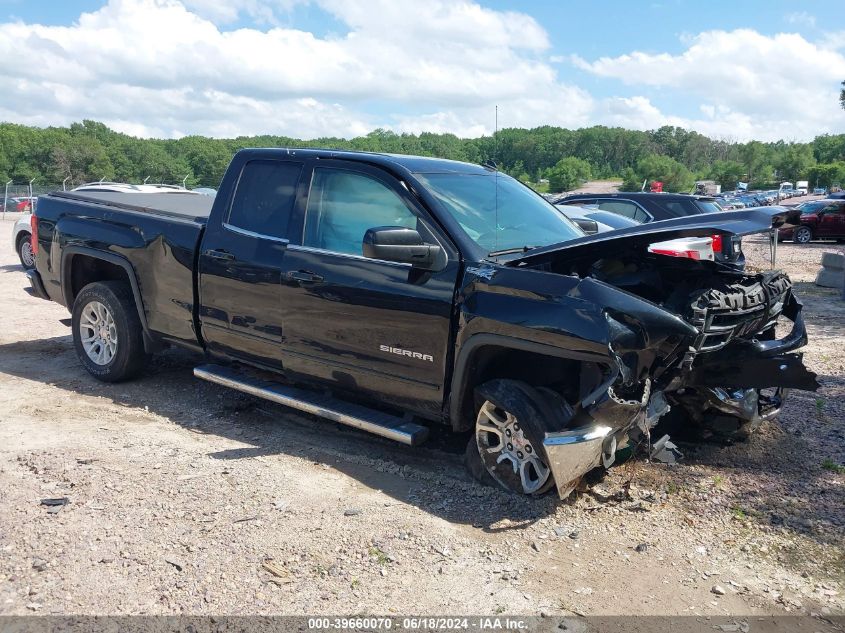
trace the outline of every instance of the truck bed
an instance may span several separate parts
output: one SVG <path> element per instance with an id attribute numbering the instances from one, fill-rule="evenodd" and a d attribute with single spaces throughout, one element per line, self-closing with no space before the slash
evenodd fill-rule
<path id="1" fill-rule="evenodd" d="M 197 346 L 197 337 L 194 319 L 196 255 L 215 197 L 175 192 L 171 193 L 75 192 L 54 192 L 40 197 L 36 213 L 40 227 L 39 245 L 48 252 L 61 243 L 61 253 L 55 251 L 55 265 L 40 270 L 45 290 L 52 300 L 71 306 L 74 296 L 81 288 L 72 275 L 65 273 L 85 258 L 103 259 L 122 267 L 135 279 L 144 320 L 150 337 Z"/>
<path id="2" fill-rule="evenodd" d="M 49 195 L 77 202 L 106 205 L 128 211 L 139 212 L 195 221 L 204 225 L 208 219 L 215 197 L 175 191 L 171 193 L 133 193 L 111 192 L 54 192 Z"/>

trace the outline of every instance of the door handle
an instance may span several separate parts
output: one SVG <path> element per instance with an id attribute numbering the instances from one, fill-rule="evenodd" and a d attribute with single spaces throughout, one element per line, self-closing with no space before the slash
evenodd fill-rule
<path id="1" fill-rule="evenodd" d="M 234 255 L 224 250 L 209 249 L 205 251 L 205 255 L 213 259 L 225 261 L 231 261 L 235 259 Z"/>
<path id="2" fill-rule="evenodd" d="M 323 277 L 309 271 L 298 270 L 300 271 L 290 271 L 286 273 L 287 280 L 303 283 L 314 283 L 323 281 Z"/>

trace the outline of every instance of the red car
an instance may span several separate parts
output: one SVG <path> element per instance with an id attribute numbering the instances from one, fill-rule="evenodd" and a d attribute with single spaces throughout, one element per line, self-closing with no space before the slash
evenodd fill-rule
<path id="1" fill-rule="evenodd" d="M 17 199 L 17 203 L 15 209 L 18 212 L 25 213 L 30 213 L 33 209 L 33 205 L 37 204 L 37 197 L 25 197 Z"/>
<path id="2" fill-rule="evenodd" d="M 845 200 L 835 200 L 828 199 L 808 203 L 801 208 L 801 214 L 795 226 L 779 229 L 779 239 L 790 240 L 800 244 L 806 244 L 815 239 L 834 239 L 838 241 L 845 240 Z"/>

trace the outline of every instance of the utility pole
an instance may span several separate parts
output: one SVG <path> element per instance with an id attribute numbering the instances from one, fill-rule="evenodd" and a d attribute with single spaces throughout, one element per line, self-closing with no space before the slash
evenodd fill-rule
<path id="1" fill-rule="evenodd" d="M 8 198 L 8 190 L 9 186 L 12 182 L 12 180 L 9 180 L 9 181 L 5 183 L 4 197 L 3 214 L 3 219 L 5 219 L 6 212 L 7 208 Z"/>

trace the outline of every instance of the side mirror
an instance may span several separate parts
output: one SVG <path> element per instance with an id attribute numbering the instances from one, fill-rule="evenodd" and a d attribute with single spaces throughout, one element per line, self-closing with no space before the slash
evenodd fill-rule
<path id="1" fill-rule="evenodd" d="M 586 218 L 571 218 L 573 222 L 581 228 L 584 233 L 588 235 L 592 235 L 598 233 L 598 223 L 594 220 Z"/>
<path id="2" fill-rule="evenodd" d="M 388 226 L 368 229 L 363 239 L 363 255 L 368 258 L 400 263 L 408 263 L 421 270 L 433 270 L 441 259 L 442 248 L 438 245 L 428 244 L 424 242 L 418 231 L 409 228 Z"/>

